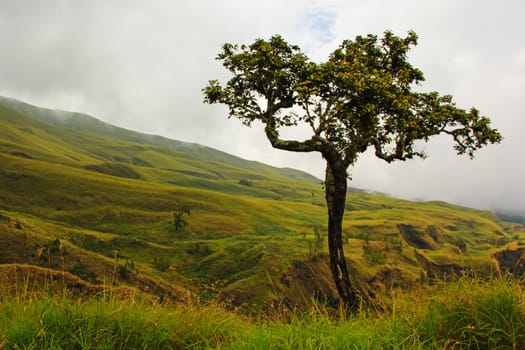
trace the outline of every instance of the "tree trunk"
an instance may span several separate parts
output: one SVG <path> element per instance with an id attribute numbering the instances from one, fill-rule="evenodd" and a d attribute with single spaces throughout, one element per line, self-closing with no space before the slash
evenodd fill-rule
<path id="1" fill-rule="evenodd" d="M 328 239 L 331 271 L 341 300 L 346 309 L 351 312 L 356 310 L 359 304 L 359 300 L 357 292 L 353 289 L 349 279 L 343 248 L 342 233 L 342 224 L 346 198 L 347 186 L 347 177 L 346 168 L 332 164 L 327 162 L 325 178 L 325 191 L 328 210 Z"/>

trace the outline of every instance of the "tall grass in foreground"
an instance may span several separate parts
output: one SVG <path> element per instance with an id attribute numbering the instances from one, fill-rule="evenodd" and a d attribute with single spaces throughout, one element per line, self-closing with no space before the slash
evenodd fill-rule
<path id="1" fill-rule="evenodd" d="M 258 320 L 226 311 L 216 306 L 183 306 L 165 307 L 143 303 L 134 299 L 122 300 L 102 298 L 84 302 L 52 297 L 40 299 L 22 298 L 4 299 L 0 304 L 0 349 L 233 349 L 525 349 L 525 294 L 518 281 L 510 280 L 484 282 L 479 280 L 463 279 L 439 287 L 431 293 L 425 292 L 401 294 L 397 297 L 394 309 L 388 313 L 368 314 L 364 311 L 357 315 L 346 317 L 335 317 L 320 307 L 303 314 L 293 316 L 291 320 Z"/>
<path id="2" fill-rule="evenodd" d="M 242 324 L 237 316 L 216 307 L 210 308 L 203 307 L 181 306 L 173 308 L 164 308 L 159 305 L 147 304 L 133 300 L 124 301 L 116 299 L 94 299 L 87 302 L 74 301 L 67 299 L 51 297 L 48 298 L 18 301 L 3 301 L 0 307 L 0 341 L 0 349 L 164 349 L 213 348 L 232 340 Z"/>
<path id="3" fill-rule="evenodd" d="M 414 329 L 419 338 L 425 344 L 430 344 L 450 349 L 454 348 L 473 349 L 525 349 L 525 293 L 523 289 L 523 281 L 509 280 L 484 282 L 477 280 L 463 279 L 454 284 L 448 284 L 434 297 L 426 302 L 424 311 L 415 318 Z"/>

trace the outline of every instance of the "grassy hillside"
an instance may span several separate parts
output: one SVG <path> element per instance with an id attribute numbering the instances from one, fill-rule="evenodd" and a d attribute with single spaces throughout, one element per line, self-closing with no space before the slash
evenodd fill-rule
<path id="1" fill-rule="evenodd" d="M 79 113 L 41 108 L 16 100 L 0 96 L 0 105 L 18 113 L 51 125 L 58 126 L 64 129 L 75 131 L 90 135 L 104 136 L 114 140 L 126 141 L 131 143 L 158 147 L 165 151 L 169 150 L 179 152 L 177 156 L 189 161 L 196 159 L 202 168 L 202 161 L 222 164 L 239 169 L 248 170 L 252 173 L 284 177 L 290 179 L 318 183 L 320 180 L 304 172 L 288 168 L 275 168 L 259 162 L 245 160 L 206 146 L 169 139 L 161 136 L 144 134 L 114 126 L 87 115 Z M 122 160 L 129 160 L 125 156 Z M 141 165 L 138 158 L 137 162 Z"/>
<path id="2" fill-rule="evenodd" d="M 32 273 L 66 276 L 73 286 L 76 277 L 92 289 L 115 286 L 135 289 L 163 300 L 217 300 L 250 312 L 271 311 L 277 304 L 292 308 L 309 305 L 313 298 L 336 304 L 337 295 L 330 277 L 325 236 L 326 211 L 321 185 L 308 176 L 296 171 L 279 169 L 239 159 L 201 146 L 175 147 L 168 140 L 116 128 L 87 116 L 68 114 L 66 119 L 52 118 L 55 112 L 3 99 L 0 105 L 0 263 L 35 281 L 40 281 Z M 492 213 L 436 202 L 413 202 L 359 192 L 350 192 L 344 221 L 345 247 L 352 278 L 366 300 L 376 305 L 388 306 L 393 291 L 431 284 L 448 276 L 469 273 L 485 276 L 508 272 L 521 273 L 523 226 L 501 223 Z M 179 208 L 189 208 L 192 214 L 184 216 L 187 225 L 180 230 L 175 230 L 174 215 Z"/>

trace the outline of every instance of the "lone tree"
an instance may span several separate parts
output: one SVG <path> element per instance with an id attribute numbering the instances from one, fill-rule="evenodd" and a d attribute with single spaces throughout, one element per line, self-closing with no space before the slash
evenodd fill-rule
<path id="1" fill-rule="evenodd" d="M 189 224 L 187 222 L 183 217 L 191 215 L 190 208 L 186 206 L 181 206 L 177 208 L 176 208 L 173 214 L 173 222 L 175 230 L 178 231 L 182 229 Z"/>
<path id="2" fill-rule="evenodd" d="M 203 90 L 205 103 L 221 103 L 229 106 L 229 116 L 238 118 L 248 127 L 255 121 L 264 123 L 266 136 L 274 148 L 296 152 L 319 152 L 326 161 L 325 190 L 328 213 L 328 236 L 331 271 L 341 300 L 350 311 L 357 307 L 359 300 L 358 293 L 349 280 L 342 242 L 342 225 L 347 189 L 348 167 L 354 164 L 360 154 L 373 147 L 375 155 L 389 163 L 395 160 L 403 160 L 426 156 L 419 146 L 433 135 L 449 134 L 455 142 L 454 147 L 458 154 L 467 154 L 472 158 L 476 150 L 490 143 L 498 143 L 503 139 L 498 131 L 490 127 L 490 120 L 473 108 L 467 111 L 456 107 L 450 95 L 441 96 L 436 92 L 425 93 L 413 91 L 413 87 L 424 79 L 423 73 L 408 62 L 407 54 L 411 47 L 417 45 L 417 35 L 410 31 L 404 39 L 387 30 L 381 38 L 375 35 L 358 36 L 353 40 L 346 40 L 322 63 L 311 62 L 298 46 L 288 44 L 281 36 L 275 35 L 268 40 L 258 39 L 251 45 L 225 44 L 217 57 L 233 76 L 224 86 L 217 80 L 211 80 Z M 279 135 L 283 128 L 297 126 L 303 124 L 311 129 L 311 137 L 304 140 L 284 140 Z"/>

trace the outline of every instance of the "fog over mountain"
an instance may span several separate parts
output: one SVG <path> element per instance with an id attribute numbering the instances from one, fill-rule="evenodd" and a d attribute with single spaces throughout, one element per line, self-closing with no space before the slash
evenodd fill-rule
<path id="1" fill-rule="evenodd" d="M 102 0 L 84 1 L 51 0 L 47 1 L 0 0 L 0 40 L 2 47 L 0 58 L 0 94 L 43 107 L 82 112 L 119 126 L 147 133 L 210 146 L 235 155 L 283 167 L 295 167 L 323 178 L 324 163 L 318 154 L 295 154 L 271 149 L 259 124 L 247 129 L 236 120 L 228 120 L 226 107 L 203 105 L 201 90 L 210 79 L 227 79 L 227 73 L 215 58 L 224 42 L 251 43 L 256 37 L 267 38 L 278 32 L 289 42 L 299 45 L 313 60 L 322 61 L 345 39 L 353 39 L 356 35 L 379 34 L 388 29 L 400 36 L 413 29 L 419 36 L 419 44 L 410 54 L 412 62 L 425 73 L 426 80 L 418 89 L 453 95 L 458 106 L 464 108 L 477 107 L 482 114 L 489 116 L 505 138 L 502 144 L 490 146 L 479 152 L 474 160 L 456 156 L 449 139 L 441 136 L 424 146 L 428 159 L 388 164 L 374 158 L 372 153 L 363 154 L 351 171 L 352 186 L 388 193 L 398 197 L 444 200 L 473 207 L 525 211 L 525 191 L 523 180 L 525 150 L 522 139 L 525 124 L 521 104 L 525 97 L 525 25 L 521 17 L 525 10 L 525 3 L 519 0 L 497 1 L 480 0 L 427 2 L 411 0 L 389 1 L 298 0 L 286 1 L 202 1 L 186 2 L 161 0 L 147 1 Z"/>

